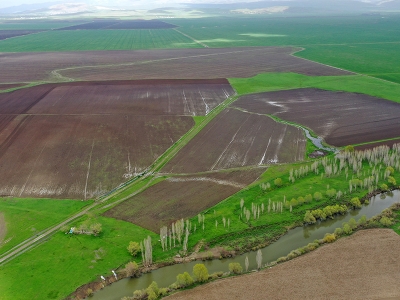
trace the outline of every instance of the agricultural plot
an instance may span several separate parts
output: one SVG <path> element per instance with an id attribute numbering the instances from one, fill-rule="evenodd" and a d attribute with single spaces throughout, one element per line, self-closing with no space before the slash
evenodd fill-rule
<path id="1" fill-rule="evenodd" d="M 96 114 L 123 114 L 128 111 L 130 115 L 181 115 L 192 116 L 205 115 L 219 104 L 235 93 L 226 79 L 215 79 L 213 80 L 146 80 L 133 82 L 131 81 L 103 82 L 71 83 L 60 85 L 50 93 L 28 112 L 32 114 Z M 53 105 L 56 101 L 57 105 Z"/>
<path id="2" fill-rule="evenodd" d="M 66 27 L 57 30 L 87 30 L 108 29 L 165 29 L 176 28 L 177 26 L 158 20 L 123 20 L 125 21 L 117 20 L 112 21 L 95 21 L 83 24 Z"/>
<path id="3" fill-rule="evenodd" d="M 40 52 L 63 51 L 118 50 L 164 49 L 187 48 L 197 48 L 202 47 L 191 39 L 172 29 L 125 30 L 111 29 L 100 29 L 96 30 L 69 30 L 57 31 L 57 30 L 41 32 L 32 36 L 29 35 L 12 39 L 0 41 L 0 52 Z"/>
<path id="4" fill-rule="evenodd" d="M 176 19 L 171 22 L 179 26 L 179 30 L 206 44 L 210 47 L 224 47 L 228 45 L 233 47 L 252 46 L 274 46 L 293 45 L 307 47 L 313 45 L 323 45 L 328 48 L 332 45 L 347 44 L 346 48 L 357 43 L 375 44 L 390 42 L 397 42 L 400 34 L 400 20 L 397 15 L 383 17 L 378 14 L 369 16 L 362 15 L 334 16 L 318 16 L 306 18 L 302 17 L 277 17 L 255 16 L 240 18 L 235 17 L 225 18 Z M 381 54 L 374 58 L 376 62 L 365 60 L 373 64 L 379 65 Z M 362 52 L 358 50 L 359 56 L 363 56 Z"/>
<path id="5" fill-rule="evenodd" d="M 199 175 L 187 176 L 171 177 L 153 186 L 136 196 L 123 202 L 105 213 L 105 216 L 123 220 L 133 223 L 157 233 L 161 227 L 182 218 L 192 217 L 216 204 L 242 189 L 257 179 L 267 168 L 262 167 L 249 170 L 234 171 L 228 172 L 218 172 Z"/>
<path id="6" fill-rule="evenodd" d="M 44 80 L 58 80 L 64 76 L 75 79 L 82 80 L 163 79 L 205 79 L 214 78 L 249 77 L 264 72 L 294 72 L 309 75 L 320 76 L 349 75 L 351 73 L 298 58 L 291 55 L 296 49 L 289 47 L 280 48 L 270 47 L 266 48 L 231 48 L 209 49 L 211 48 L 136 51 L 57 52 L 47 53 L 0 53 L 0 69 L 4 72 L 0 72 L 0 82 L 5 83 L 26 82 Z"/>
<path id="7" fill-rule="evenodd" d="M 349 70 L 394 82 L 400 83 L 400 42 L 396 41 L 396 42 L 364 44 L 338 45 L 322 46 L 324 45 L 315 45 L 307 46 L 305 50 L 296 54 L 298 56 Z"/>
<path id="8" fill-rule="evenodd" d="M 295 127 L 284 124 L 278 123 L 267 116 L 243 112 L 232 108 L 224 111 L 212 121 L 192 140 L 164 167 L 163 171 L 175 173 L 190 173 L 239 167 L 246 166 L 253 166 L 300 161 L 304 158 L 306 141 L 302 130 Z"/>
<path id="9" fill-rule="evenodd" d="M 326 91 L 315 89 L 297 89 L 291 90 L 248 95 L 240 98 L 234 105 L 247 111 L 274 115 L 284 120 L 297 123 L 306 126 L 325 139 L 328 144 L 336 146 L 342 146 L 400 137 L 400 131 L 400 104 L 362 94 Z"/>
<path id="10" fill-rule="evenodd" d="M 105 80 L 106 78 L 114 80 L 122 79 L 161 78 L 173 78 L 178 79 L 187 78 L 191 79 L 204 78 L 250 77 L 262 72 L 293 72 L 308 75 L 314 75 L 318 76 L 329 75 L 349 75 L 349 72 L 333 68 L 309 61 L 297 58 L 291 55 L 295 49 L 289 47 L 285 48 L 269 48 L 247 48 L 225 49 L 225 51 L 215 54 L 213 50 L 205 49 L 202 55 L 189 54 L 176 59 L 155 60 L 138 64 L 132 64 L 94 68 L 73 68 L 59 71 L 60 75 L 70 78 L 78 78 L 82 80 Z"/>
<path id="11" fill-rule="evenodd" d="M 28 35 L 33 33 L 37 33 L 41 31 L 23 30 L 0 30 L 0 40 L 2 40 L 10 38 L 19 36 Z"/>
<path id="12" fill-rule="evenodd" d="M 0 188 L 0 195 L 88 199 L 112 189 L 146 168 L 195 124 L 192 115 L 203 115 L 234 93 L 227 81 L 222 80 L 183 81 L 143 81 L 134 83 L 126 82 L 51 84 L 0 94 L 0 180 L 3 184 Z"/>

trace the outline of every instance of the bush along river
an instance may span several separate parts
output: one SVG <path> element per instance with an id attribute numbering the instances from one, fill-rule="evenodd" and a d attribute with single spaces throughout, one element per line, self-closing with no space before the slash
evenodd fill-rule
<path id="1" fill-rule="evenodd" d="M 349 211 L 346 215 L 341 216 L 311 225 L 299 227 L 290 230 L 278 240 L 272 244 L 262 249 L 263 266 L 268 262 L 276 261 L 280 257 L 285 256 L 291 251 L 307 245 L 309 243 L 319 239 L 323 238 L 326 233 L 333 233 L 336 228 L 341 227 L 343 223 L 348 222 L 351 218 L 358 219 L 365 215 L 368 219 L 376 215 L 380 214 L 383 210 L 400 201 L 400 191 L 397 190 L 392 192 L 383 194 L 379 194 L 371 198 L 368 205 L 364 205 L 361 209 Z M 149 273 L 142 274 L 140 278 L 126 278 L 107 286 L 93 295 L 92 300 L 119 300 L 125 296 L 132 296 L 134 290 L 145 289 L 155 280 L 159 287 L 167 287 L 176 281 L 176 275 L 186 272 L 192 273 L 193 266 L 200 261 L 193 261 L 187 263 L 177 264 L 160 268 Z M 256 252 L 250 252 L 231 258 L 207 261 L 203 262 L 207 268 L 210 274 L 214 272 L 229 272 L 228 264 L 234 262 L 240 263 L 244 268 L 246 255 L 249 259 L 249 270 L 257 269 L 256 258 Z"/>

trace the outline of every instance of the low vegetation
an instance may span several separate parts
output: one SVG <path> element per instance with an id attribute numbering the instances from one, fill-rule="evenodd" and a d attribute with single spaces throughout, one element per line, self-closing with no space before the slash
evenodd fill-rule
<path id="1" fill-rule="evenodd" d="M 367 77 L 362 75 L 336 76 L 310 76 L 293 73 L 264 73 L 248 78 L 229 78 L 230 82 L 240 95 L 256 93 L 301 88 L 316 88 L 333 91 L 342 91 L 365 94 L 389 100 L 396 102 L 400 102 L 400 85 L 395 83 L 383 81 L 379 79 L 371 77 Z"/>

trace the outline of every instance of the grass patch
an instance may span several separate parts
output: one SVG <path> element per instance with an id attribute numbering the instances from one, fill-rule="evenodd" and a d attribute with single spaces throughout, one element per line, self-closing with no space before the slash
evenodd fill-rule
<path id="1" fill-rule="evenodd" d="M 400 83 L 400 40 L 396 43 L 379 44 L 356 44 L 334 45 L 320 45 L 322 46 L 315 45 L 305 46 L 306 50 L 296 53 L 297 56 L 348 70 L 395 82 Z"/>
<path id="2" fill-rule="evenodd" d="M 84 202 L 75 200 L 34 199 L 30 198 L 0 198 L 0 210 L 5 216 L 7 231 L 4 241 L 7 242 L 0 247 L 0 254 L 4 253 L 26 239 L 35 235 L 41 231 L 64 220 L 69 216 L 77 212 L 86 206 L 92 203 L 92 201 L 88 201 Z"/>
<path id="3" fill-rule="evenodd" d="M 228 80 L 240 95 L 281 90 L 301 88 L 316 88 L 333 91 L 341 91 L 366 94 L 400 103 L 400 85 L 398 84 L 384 81 L 374 78 L 361 75 L 339 76 L 310 76 L 294 73 L 262 73 L 250 78 L 231 78 Z"/>
<path id="4" fill-rule="evenodd" d="M 195 122 L 195 126 L 201 123 L 206 117 L 207 116 L 193 116 L 193 118 Z"/>
<path id="5" fill-rule="evenodd" d="M 152 49 L 189 48 L 196 48 L 200 47 L 199 45 L 183 35 L 171 29 L 159 29 L 155 30 L 92 30 L 50 31 L 42 32 L 37 34 L 24 36 L 7 40 L 0 41 L 0 52 L 36 52 L 59 51 L 78 51 L 101 50 L 129 50 Z"/>
<path id="6" fill-rule="evenodd" d="M 101 275 L 110 275 L 112 271 L 120 265 L 132 259 L 126 248 L 131 240 L 139 241 L 150 235 L 155 243 L 157 238 L 155 234 L 129 223 L 108 218 L 98 217 L 96 221 L 102 223 L 103 231 L 99 237 L 83 235 L 68 235 L 58 232 L 47 242 L 30 251 L 23 254 L 6 264 L 0 267 L 0 292 L 2 299 L 62 299 L 75 290 L 78 286 L 96 279 Z M 24 288 L 20 288 L 23 273 L 24 282 Z M 155 255 L 161 256 L 159 252 L 155 251 Z"/>

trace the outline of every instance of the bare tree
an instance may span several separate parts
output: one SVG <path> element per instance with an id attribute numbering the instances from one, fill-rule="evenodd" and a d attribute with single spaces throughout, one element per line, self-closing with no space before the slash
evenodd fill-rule
<path id="1" fill-rule="evenodd" d="M 257 267 L 259 271 L 261 269 L 262 261 L 262 253 L 260 249 L 257 252 L 256 257 Z"/>

